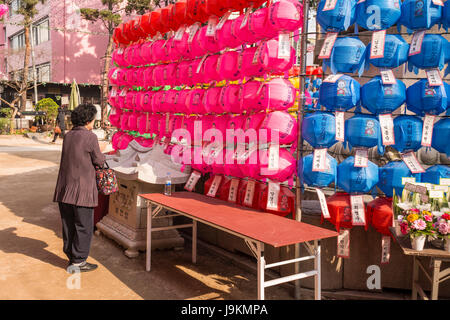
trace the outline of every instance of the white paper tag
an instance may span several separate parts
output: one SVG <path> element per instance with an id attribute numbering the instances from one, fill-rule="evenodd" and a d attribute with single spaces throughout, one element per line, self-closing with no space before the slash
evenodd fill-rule
<path id="1" fill-rule="evenodd" d="M 115 69 L 115 70 L 112 75 L 111 78 L 115 80 L 117 80 L 119 69 Z"/>
<path id="2" fill-rule="evenodd" d="M 408 153 L 404 154 L 401 155 L 403 160 L 408 167 L 412 173 L 421 173 L 425 172 L 425 171 L 418 161 L 413 151 Z"/>
<path id="3" fill-rule="evenodd" d="M 268 169 L 271 170 L 278 170 L 279 168 L 279 145 L 270 145 L 269 150 Z"/>
<path id="4" fill-rule="evenodd" d="M 338 34 L 337 32 L 328 32 L 325 39 L 322 47 L 318 57 L 320 59 L 326 59 L 330 58 L 332 50 L 334 46 L 334 44 L 337 38 Z"/>
<path id="5" fill-rule="evenodd" d="M 128 91 L 126 91 L 128 90 L 124 88 L 124 90 L 123 88 L 120 94 L 120 97 L 125 97 L 126 96 Z"/>
<path id="6" fill-rule="evenodd" d="M 443 4 L 442 0 L 432 0 L 433 4 L 436 5 L 440 6 L 444 6 L 444 2 Z"/>
<path id="7" fill-rule="evenodd" d="M 440 73 L 439 69 L 429 69 L 431 70 L 426 70 L 427 77 L 429 86 L 442 86 L 443 84 L 442 78 Z"/>
<path id="8" fill-rule="evenodd" d="M 354 167 L 367 167 L 368 165 L 368 149 L 362 148 L 358 149 L 356 149 L 355 154 Z"/>
<path id="9" fill-rule="evenodd" d="M 407 183 L 415 184 L 416 182 L 416 178 L 414 177 L 402 177 L 402 185 L 405 185 Z"/>
<path id="10" fill-rule="evenodd" d="M 316 190 L 321 208 L 322 213 L 324 218 L 329 219 L 331 218 L 329 212 L 327 204 L 325 195 L 322 190 L 321 190 L 318 188 L 316 188 Z"/>
<path id="11" fill-rule="evenodd" d="M 267 200 L 266 209 L 277 210 L 278 208 L 278 200 L 280 189 L 280 183 L 277 183 L 269 181 L 268 186 L 268 198 Z"/>
<path id="12" fill-rule="evenodd" d="M 433 185 L 432 188 L 432 190 L 441 191 L 446 193 L 449 192 L 449 186 L 443 185 Z"/>
<path id="13" fill-rule="evenodd" d="M 392 115 L 390 114 L 380 114 L 379 117 L 380 126 L 382 135 L 382 139 L 383 145 L 387 146 L 390 145 L 394 145 L 395 143 L 394 125 Z"/>
<path id="14" fill-rule="evenodd" d="M 314 150 L 313 161 L 312 171 L 317 172 L 322 172 L 327 170 L 327 161 L 326 163 L 327 155 L 327 148 L 320 148 Z"/>
<path id="15" fill-rule="evenodd" d="M 229 193 L 228 197 L 228 201 L 234 203 L 236 203 L 237 199 L 238 189 L 239 183 L 239 179 L 232 179 L 230 185 Z"/>
<path id="16" fill-rule="evenodd" d="M 221 182 L 223 177 L 220 175 L 216 175 L 214 178 L 209 190 L 206 196 L 215 197 Z"/>
<path id="17" fill-rule="evenodd" d="M 216 35 L 217 17 L 213 16 L 211 16 L 208 21 L 208 23 L 206 32 L 206 36 L 210 37 L 214 37 Z"/>
<path id="18" fill-rule="evenodd" d="M 248 180 L 245 193 L 244 200 L 243 202 L 245 206 L 252 206 L 253 202 L 254 195 L 256 183 L 254 180 Z"/>
<path id="19" fill-rule="evenodd" d="M 228 11 L 220 20 L 216 26 L 216 31 L 222 29 L 223 26 L 230 16 L 232 12 L 230 11 Z"/>
<path id="20" fill-rule="evenodd" d="M 290 59 L 291 53 L 291 47 L 290 34 L 288 33 L 283 33 L 279 35 L 278 48 L 278 59 Z"/>
<path id="21" fill-rule="evenodd" d="M 385 40 L 386 34 L 386 30 L 381 30 L 379 31 L 374 31 L 372 35 L 371 49 L 370 54 L 370 59 L 384 58 L 384 54 Z"/>
<path id="22" fill-rule="evenodd" d="M 243 27 L 247 24 L 249 16 L 252 10 L 252 8 L 248 8 L 250 9 L 247 9 L 246 13 L 241 23 L 240 28 L 240 29 L 245 28 Z"/>
<path id="23" fill-rule="evenodd" d="M 113 87 L 111 90 L 111 97 L 113 97 L 113 98 L 117 96 L 117 88 Z"/>
<path id="24" fill-rule="evenodd" d="M 255 52 L 252 62 L 253 65 L 257 64 L 258 60 L 258 56 L 259 57 L 263 46 L 261 45 L 259 45 L 255 51 Z"/>
<path id="25" fill-rule="evenodd" d="M 322 10 L 323 11 L 333 10 L 335 7 L 337 3 L 337 0 L 326 0 L 326 1 Z"/>
<path id="26" fill-rule="evenodd" d="M 440 185 L 449 186 L 450 186 L 450 178 L 440 178 Z"/>
<path id="27" fill-rule="evenodd" d="M 208 56 L 209 55 L 205 55 L 201 60 L 196 70 L 196 73 L 200 73 L 201 68 Z"/>
<path id="28" fill-rule="evenodd" d="M 190 27 L 188 41 L 189 44 L 192 43 L 193 39 L 200 27 L 201 26 L 197 23 L 195 24 Z"/>
<path id="29" fill-rule="evenodd" d="M 365 207 L 363 197 L 362 195 L 353 195 L 351 196 L 350 197 L 352 210 L 352 225 L 355 226 L 364 226 L 366 225 L 365 216 Z"/>
<path id="30" fill-rule="evenodd" d="M 349 258 L 350 254 L 350 230 L 348 229 L 340 229 L 339 236 L 338 234 L 337 241 L 337 256 L 340 257 L 345 258 Z"/>
<path id="31" fill-rule="evenodd" d="M 330 83 L 335 83 L 339 78 L 343 76 L 342 74 L 332 74 L 328 76 L 326 76 L 328 77 L 324 79 L 323 82 Z"/>
<path id="32" fill-rule="evenodd" d="M 390 250 L 391 238 L 388 236 L 382 236 L 381 245 L 382 243 L 381 265 L 382 264 L 384 264 L 389 263 L 390 259 Z"/>
<path id="33" fill-rule="evenodd" d="M 444 192 L 440 190 L 430 190 L 429 193 L 429 197 L 431 198 L 435 198 L 440 199 L 444 197 Z"/>
<path id="34" fill-rule="evenodd" d="M 414 32 L 411 42 L 410 47 L 409 56 L 415 55 L 420 53 L 421 51 L 422 44 L 425 34 L 425 30 L 421 30 L 423 31 L 418 31 Z"/>
<path id="35" fill-rule="evenodd" d="M 391 85 L 396 84 L 396 78 L 392 70 L 390 69 L 386 70 L 382 70 L 380 73 L 383 85 Z"/>
<path id="36" fill-rule="evenodd" d="M 185 186 L 184 187 L 185 190 L 192 192 L 195 187 L 201 176 L 201 175 L 199 172 L 195 171 L 193 171 L 188 180 Z"/>
<path id="37" fill-rule="evenodd" d="M 428 115 L 428 114 L 424 116 L 422 135 L 421 145 L 427 147 L 431 147 L 432 141 L 433 131 L 435 118 L 437 118 L 433 115 Z"/>
<path id="38" fill-rule="evenodd" d="M 186 28 L 186 26 L 181 26 L 177 31 L 174 37 L 174 40 L 181 41 L 184 35 Z"/>
<path id="39" fill-rule="evenodd" d="M 336 134 L 335 138 L 337 141 L 344 142 L 345 140 L 345 113 L 340 111 L 337 111 L 335 114 L 335 120 Z"/>
<path id="40" fill-rule="evenodd" d="M 119 47 L 117 51 L 117 54 L 122 55 L 124 52 L 124 48 L 123 47 Z"/>

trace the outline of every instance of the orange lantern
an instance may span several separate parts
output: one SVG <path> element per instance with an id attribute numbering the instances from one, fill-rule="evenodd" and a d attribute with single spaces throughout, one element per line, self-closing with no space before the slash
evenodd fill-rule
<path id="1" fill-rule="evenodd" d="M 347 228 L 349 229 L 353 227 L 352 220 L 352 213 L 350 195 L 344 192 L 338 192 L 332 196 L 327 199 L 327 204 L 330 217 L 328 220 L 335 226 L 337 231 L 339 232 L 341 228 Z M 365 212 L 366 222 L 366 231 L 368 224 L 368 214 L 366 208 Z M 324 219 L 322 215 L 322 221 Z"/>
<path id="2" fill-rule="evenodd" d="M 390 232 L 389 228 L 392 227 L 393 221 L 392 198 L 383 197 L 379 197 L 372 201 L 367 204 L 368 219 L 377 232 L 387 236 L 391 236 L 391 232 Z"/>
<path id="3" fill-rule="evenodd" d="M 262 199 L 262 195 L 266 185 L 260 182 L 253 180 L 252 180 L 255 184 L 253 194 L 253 198 L 251 198 L 251 194 L 247 199 L 247 194 L 246 194 L 248 183 L 250 181 L 242 180 L 240 184 L 239 190 L 238 193 L 238 203 L 243 206 L 251 208 L 258 210 L 260 209 L 259 200 Z"/>
<path id="4" fill-rule="evenodd" d="M 280 191 L 278 196 L 277 209 L 267 209 L 268 196 L 268 192 L 269 188 L 267 186 L 262 194 L 262 198 L 260 202 L 260 210 L 268 212 L 280 216 L 284 217 L 294 212 L 295 204 L 295 196 L 293 192 L 287 187 L 281 186 Z"/>

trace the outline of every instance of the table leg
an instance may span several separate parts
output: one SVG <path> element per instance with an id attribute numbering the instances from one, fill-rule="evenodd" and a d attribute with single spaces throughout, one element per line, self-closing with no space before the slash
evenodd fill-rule
<path id="1" fill-rule="evenodd" d="M 197 249 L 197 221 L 193 219 L 192 234 L 192 262 L 195 263 L 196 263 Z"/>
<path id="2" fill-rule="evenodd" d="M 412 295 L 411 299 L 413 300 L 417 300 L 417 296 L 418 292 L 416 283 L 418 282 L 419 278 L 419 266 L 417 260 L 418 259 L 415 255 L 413 258 L 413 270 L 412 289 Z"/>
<path id="3" fill-rule="evenodd" d="M 264 292 L 265 288 L 264 281 L 265 261 L 264 256 L 264 246 L 261 242 L 257 242 L 257 279 L 258 285 L 257 283 L 258 291 L 258 300 L 263 300 L 265 299 Z"/>
<path id="4" fill-rule="evenodd" d="M 150 271 L 151 269 L 151 248 L 152 228 L 152 214 L 153 212 L 151 203 L 148 203 L 147 208 L 147 234 L 146 253 L 146 271 Z"/>
<path id="5" fill-rule="evenodd" d="M 321 300 L 321 250 L 320 241 L 316 240 L 314 242 L 315 252 L 314 267 L 317 272 L 318 273 L 314 276 L 315 280 L 315 300 Z"/>
<path id="6" fill-rule="evenodd" d="M 432 285 L 431 300 L 436 300 L 438 299 L 439 283 L 439 276 L 441 265 L 441 260 L 435 259 L 434 260 L 433 266 Z"/>

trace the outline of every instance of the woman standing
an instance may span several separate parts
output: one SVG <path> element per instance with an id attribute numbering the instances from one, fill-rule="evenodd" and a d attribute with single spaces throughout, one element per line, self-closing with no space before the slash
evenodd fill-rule
<path id="1" fill-rule="evenodd" d="M 83 104 L 74 109 L 70 117 L 74 127 L 65 136 L 63 144 L 59 173 L 53 201 L 58 203 L 62 220 L 63 238 L 64 245 L 63 250 L 69 260 L 68 270 L 78 270 L 82 272 L 91 271 L 97 268 L 97 265 L 86 262 L 89 253 L 93 231 L 93 219 L 94 209 L 98 204 L 98 195 L 94 165 L 103 166 L 106 156 L 101 152 L 97 137 L 92 131 L 97 110 L 93 104 Z"/>

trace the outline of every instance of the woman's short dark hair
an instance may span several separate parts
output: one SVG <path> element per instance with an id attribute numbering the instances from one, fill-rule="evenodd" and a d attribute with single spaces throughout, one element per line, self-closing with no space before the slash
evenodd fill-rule
<path id="1" fill-rule="evenodd" d="M 97 108 L 92 104 L 81 104 L 73 110 L 71 114 L 71 121 L 74 127 L 80 126 L 84 126 L 90 122 L 94 119 L 97 113 Z"/>

